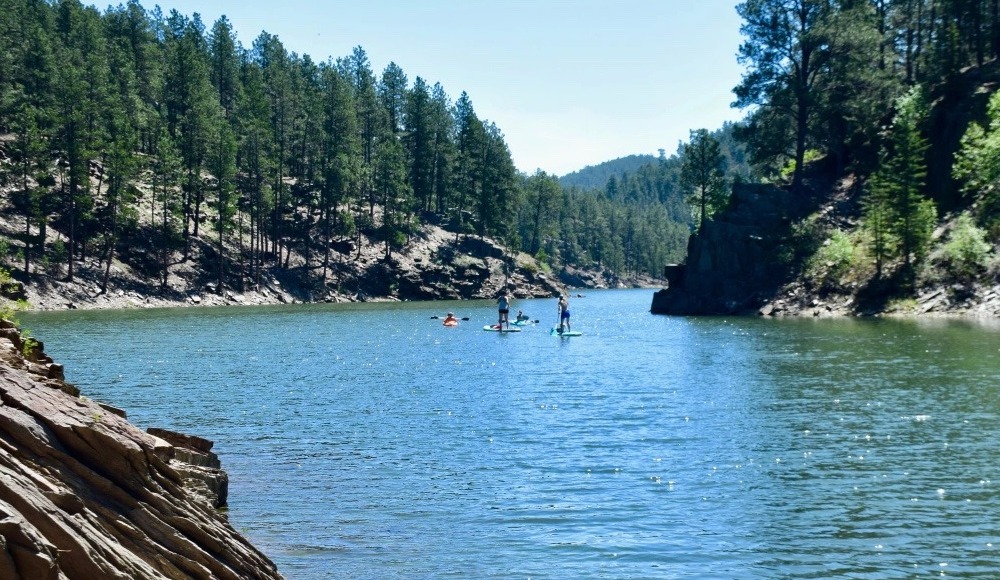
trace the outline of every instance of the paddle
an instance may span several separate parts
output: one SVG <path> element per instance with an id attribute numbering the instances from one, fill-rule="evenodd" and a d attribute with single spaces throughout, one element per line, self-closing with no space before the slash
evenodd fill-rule
<path id="1" fill-rule="evenodd" d="M 438 315 L 434 315 L 429 318 L 436 320 L 442 318 L 438 316 L 436 316 Z M 467 321 L 471 320 L 470 317 L 463 317 L 459 320 L 466 321 Z"/>

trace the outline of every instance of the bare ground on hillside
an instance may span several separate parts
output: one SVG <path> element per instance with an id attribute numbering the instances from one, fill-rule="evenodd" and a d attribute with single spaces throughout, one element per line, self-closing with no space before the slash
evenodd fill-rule
<path id="1" fill-rule="evenodd" d="M 840 287 L 833 291 L 801 276 L 778 289 L 773 298 L 758 310 L 759 314 L 770 316 L 802 316 L 821 317 L 854 316 L 881 316 L 966 317 L 981 318 L 1000 317 L 1000 283 L 986 275 L 980 280 L 943 282 L 917 279 L 917 290 L 911 296 L 900 297 L 893 294 L 891 279 L 879 280 L 874 278 L 874 263 L 867 270 L 848 279 L 839 281 Z M 857 182 L 851 177 L 834 184 L 829 184 L 818 189 L 829 192 L 820 202 L 813 218 L 828 231 L 836 230 L 849 231 L 857 227 L 861 219 L 860 192 Z M 945 219 L 934 233 L 935 243 L 940 242 L 950 230 L 953 220 Z"/>
<path id="2" fill-rule="evenodd" d="M 268 256 L 265 267 L 251 277 L 237 248 L 246 247 L 238 233 L 227 234 L 223 255 L 226 275 L 219 284 L 215 207 L 202 204 L 197 236 L 191 235 L 187 260 L 177 251 L 172 254 L 165 285 L 161 283 L 163 258 L 151 255 L 160 217 L 149 184 L 153 178 L 147 174 L 137 185 L 139 197 L 136 209 L 138 232 L 118 245 L 127 247 L 126 255 L 115 255 L 108 273 L 107 288 L 102 290 L 107 262 L 101 256 L 105 248 L 103 240 L 90 240 L 87 257 L 75 262 L 72 280 L 66 263 L 40 263 L 34 250 L 30 276 L 23 274 L 23 256 L 25 220 L 11 205 L 18 188 L 13 182 L 14 164 L 4 148 L 0 146 L 0 240 L 8 239 L 10 252 L 0 257 L 0 266 L 8 267 L 23 284 L 29 308 L 38 310 L 85 309 L 114 309 L 185 306 L 252 305 L 318 302 L 385 301 L 420 299 L 492 298 L 505 286 L 511 286 L 516 297 L 549 296 L 571 288 L 661 287 L 662 282 L 646 276 L 619 277 L 603 271 L 570 269 L 550 274 L 528 254 L 513 253 L 489 240 L 457 235 L 433 224 L 423 225 L 387 258 L 384 243 L 363 235 L 338 240 L 325 273 L 315 253 L 308 262 L 299 249 Z M 91 190 L 97 193 L 97 206 L 104 205 L 103 166 L 93 162 L 90 167 Z M 68 240 L 51 223 L 46 231 L 46 249 Z M 371 217 L 376 224 L 381 217 L 376 206 Z M 38 235 L 38 224 L 33 224 L 31 235 Z"/>

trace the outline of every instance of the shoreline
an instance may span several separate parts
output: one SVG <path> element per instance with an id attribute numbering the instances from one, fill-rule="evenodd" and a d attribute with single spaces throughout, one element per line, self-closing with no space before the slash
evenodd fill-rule
<path id="1" fill-rule="evenodd" d="M 366 293 L 362 290 L 347 292 L 337 289 L 325 289 L 321 296 L 313 296 L 288 275 L 284 283 L 272 272 L 253 289 L 240 290 L 223 286 L 221 294 L 215 283 L 200 283 L 196 277 L 172 277 L 166 291 L 161 291 L 155 282 L 137 276 L 126 268 L 113 266 L 107 292 L 100 292 L 100 282 L 103 271 L 97 262 L 78 264 L 73 282 L 47 275 L 33 274 L 30 283 L 25 284 L 21 274 L 15 282 L 17 290 L 6 293 L 8 298 L 26 300 L 26 311 L 101 310 L 121 310 L 155 308 L 175 308 L 340 303 L 491 299 L 501 286 L 513 286 L 513 296 L 518 299 L 552 297 L 560 293 L 612 288 L 644 288 L 653 291 L 663 287 L 665 281 L 646 276 L 622 278 L 607 273 L 567 269 L 554 276 L 525 268 L 505 277 L 489 259 L 471 257 L 467 260 L 482 259 L 485 271 L 463 277 L 457 273 L 451 284 L 412 286 L 400 290 L 395 294 Z M 425 273 L 414 263 L 401 263 L 393 270 L 379 272 L 380 276 L 391 281 L 373 285 L 391 287 L 400 280 Z"/>

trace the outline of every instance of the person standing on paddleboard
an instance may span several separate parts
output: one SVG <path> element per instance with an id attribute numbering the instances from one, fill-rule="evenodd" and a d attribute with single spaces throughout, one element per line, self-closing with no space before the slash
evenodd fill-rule
<path id="1" fill-rule="evenodd" d="M 503 331 L 505 321 L 508 329 L 510 325 L 509 320 L 510 296 L 506 287 L 504 287 L 501 291 L 499 298 L 497 299 L 499 319 L 498 322 L 498 329 Z"/>
<path id="2" fill-rule="evenodd" d="M 571 330 L 570 323 L 570 313 L 568 300 L 565 295 L 560 295 L 558 304 L 559 316 L 559 333 L 564 332 L 564 324 L 566 332 Z"/>

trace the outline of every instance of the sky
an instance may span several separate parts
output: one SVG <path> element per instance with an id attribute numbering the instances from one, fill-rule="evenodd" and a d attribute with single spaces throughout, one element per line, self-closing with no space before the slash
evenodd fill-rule
<path id="1" fill-rule="evenodd" d="M 356 45 L 365 49 L 377 77 L 391 61 L 402 68 L 411 84 L 418 75 L 430 85 L 439 82 L 454 102 L 465 90 L 479 118 L 495 123 L 504 134 L 517 169 L 530 174 L 539 169 L 558 176 L 631 154 L 674 154 L 692 129 L 716 129 L 745 115 L 729 106 L 743 70 L 736 60 L 741 28 L 734 0 L 616 0 L 282 0 L 141 0 L 147 10 L 158 4 L 166 15 L 173 9 L 189 17 L 198 12 L 207 29 L 224 14 L 247 49 L 263 30 L 279 38 L 286 50 L 320 61 L 348 56 Z"/>

